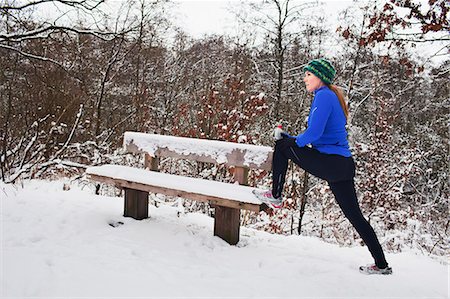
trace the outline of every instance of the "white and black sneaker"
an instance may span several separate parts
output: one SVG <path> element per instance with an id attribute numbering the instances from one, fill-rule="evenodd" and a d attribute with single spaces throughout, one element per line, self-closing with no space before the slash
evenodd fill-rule
<path id="1" fill-rule="evenodd" d="M 274 209 L 278 209 L 282 207 L 282 199 L 281 197 L 277 198 L 274 198 L 271 191 L 265 191 L 256 189 L 252 191 L 255 196 L 260 200 L 271 208 Z"/>
<path id="2" fill-rule="evenodd" d="M 371 265 L 361 266 L 360 265 L 359 270 L 361 273 L 369 275 L 374 274 L 389 275 L 393 273 L 392 268 L 390 267 L 383 268 L 379 268 L 374 264 L 369 264 Z"/>

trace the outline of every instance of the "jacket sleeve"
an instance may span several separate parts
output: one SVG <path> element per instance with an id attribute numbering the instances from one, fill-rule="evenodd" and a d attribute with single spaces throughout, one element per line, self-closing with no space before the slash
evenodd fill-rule
<path id="1" fill-rule="evenodd" d="M 332 107 L 331 102 L 327 95 L 327 94 L 320 93 L 316 95 L 316 98 L 309 117 L 310 118 L 308 127 L 304 132 L 296 137 L 296 142 L 299 147 L 302 147 L 313 142 L 321 137 L 323 133 L 328 119 L 331 113 Z"/>

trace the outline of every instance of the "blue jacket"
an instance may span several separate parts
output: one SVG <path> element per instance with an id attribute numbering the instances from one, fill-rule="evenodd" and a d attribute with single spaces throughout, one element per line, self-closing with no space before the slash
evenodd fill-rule
<path id="1" fill-rule="evenodd" d="M 314 98 L 310 110 L 307 129 L 301 134 L 296 137 L 296 143 L 300 148 L 309 144 L 314 148 L 323 153 L 330 154 L 336 154 L 350 158 L 351 154 L 347 138 L 346 123 L 346 118 L 338 98 L 336 94 L 325 85 L 314 92 Z"/>

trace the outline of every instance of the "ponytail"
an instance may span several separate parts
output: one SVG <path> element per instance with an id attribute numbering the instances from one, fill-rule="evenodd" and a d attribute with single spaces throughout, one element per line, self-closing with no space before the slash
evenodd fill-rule
<path id="1" fill-rule="evenodd" d="M 342 89 L 335 85 L 331 84 L 327 86 L 337 95 L 341 106 L 343 110 L 345 116 L 347 120 L 348 119 L 349 113 L 348 106 L 345 100 L 345 96 L 342 90 Z"/>

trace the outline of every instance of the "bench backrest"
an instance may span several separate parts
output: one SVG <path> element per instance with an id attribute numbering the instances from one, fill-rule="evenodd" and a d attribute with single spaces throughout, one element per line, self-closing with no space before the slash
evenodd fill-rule
<path id="1" fill-rule="evenodd" d="M 154 158 L 157 157 L 169 157 L 185 159 L 218 164 L 223 164 L 240 168 L 271 170 L 273 148 L 269 147 L 212 140 L 150 134 L 134 132 L 125 132 L 124 137 L 124 146 L 127 152 L 134 153 L 142 153 Z"/>

